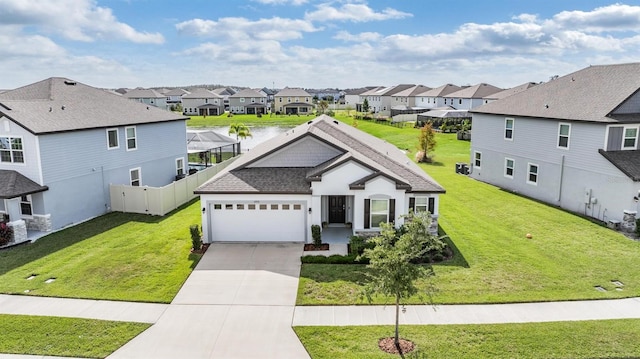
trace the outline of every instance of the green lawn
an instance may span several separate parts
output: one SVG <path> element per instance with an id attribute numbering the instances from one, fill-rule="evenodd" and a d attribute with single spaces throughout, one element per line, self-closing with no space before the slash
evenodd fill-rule
<path id="1" fill-rule="evenodd" d="M 435 283 L 439 290 L 434 299 L 439 303 L 490 303 L 613 298 L 640 296 L 640 244 L 590 221 L 550 206 L 503 191 L 497 188 L 454 173 L 455 162 L 469 162 L 469 142 L 456 140 L 454 134 L 437 134 L 438 143 L 434 164 L 420 165 L 447 190 L 440 203 L 440 226 L 451 238 L 459 252 L 452 262 L 435 265 Z M 297 299 L 298 305 L 333 304 L 367 304 L 360 298 L 365 266 L 353 265 L 334 266 L 314 264 L 303 264 Z M 358 120 L 358 128 L 415 153 L 418 130 L 410 128 L 399 128 Z M 612 279 L 625 283 L 622 291 L 616 291 Z M 600 285 L 608 290 L 604 293 L 598 292 L 593 287 Z M 409 299 L 412 304 L 424 302 L 418 297 Z M 524 238 L 527 233 L 533 234 L 532 240 Z M 377 303 L 387 302 L 384 298 L 376 298 Z M 345 119 L 350 125 L 353 120 Z"/>
<path id="2" fill-rule="evenodd" d="M 418 349 L 412 354 L 405 355 L 406 359 L 467 358 L 473 359 L 480 358 L 631 358 L 640 357 L 640 345 L 638 345 L 638 333 L 640 333 L 640 320 L 606 320 L 600 321 L 475 325 L 429 325 L 425 326 L 403 325 L 400 329 L 400 336 L 412 340 Z M 313 359 L 337 358 L 346 359 L 379 359 L 399 357 L 382 352 L 377 346 L 378 339 L 393 335 L 393 326 L 351 326 L 349 327 L 295 327 L 294 330 Z"/>
<path id="3" fill-rule="evenodd" d="M 191 243 L 189 229 L 189 224 L 200 224 L 199 201 L 194 201 L 164 217 L 119 213 L 115 212 L 46 236 L 33 243 L 0 251 L 0 293 L 25 294 L 27 290 L 30 295 L 170 303 L 201 257 L 190 253 Z M 55 278 L 54 283 L 44 283 L 48 278 Z M 30 280 L 26 279 L 34 274 L 38 275 Z"/>
<path id="4" fill-rule="evenodd" d="M 242 123 L 248 126 L 295 126 L 308 121 L 316 117 L 311 115 L 292 116 L 286 115 L 263 115 L 260 119 L 255 115 L 236 115 L 228 118 L 226 114 L 221 116 L 209 116 L 205 117 L 201 116 L 190 116 L 190 118 L 187 122 L 187 126 L 196 128 L 201 127 L 228 126 L 233 123 Z"/>
<path id="5" fill-rule="evenodd" d="M 148 328 L 150 324 L 120 322 L 71 318 L 16 315 L 0 315 L 0 332 L 2 336 L 0 343 L 0 353 L 39 355 L 96 358 L 104 358 Z"/>

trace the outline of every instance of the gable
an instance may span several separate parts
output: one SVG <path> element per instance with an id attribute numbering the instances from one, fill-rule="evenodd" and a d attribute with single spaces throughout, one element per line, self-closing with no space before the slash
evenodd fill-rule
<path id="1" fill-rule="evenodd" d="M 372 174 L 372 170 L 355 161 L 351 160 L 329 170 L 322 174 L 320 181 L 312 182 L 313 194 L 318 195 L 336 193 L 346 193 L 349 189 L 350 184 Z"/>
<path id="2" fill-rule="evenodd" d="M 311 136 L 304 136 L 298 140 L 252 163 L 249 167 L 314 167 L 344 153 L 338 149 Z"/>
<path id="3" fill-rule="evenodd" d="M 612 112 L 614 114 L 640 114 L 640 91 L 637 91 Z"/>

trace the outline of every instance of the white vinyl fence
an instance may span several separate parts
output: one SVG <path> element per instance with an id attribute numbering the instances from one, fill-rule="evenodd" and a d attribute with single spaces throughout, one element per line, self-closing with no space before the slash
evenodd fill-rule
<path id="1" fill-rule="evenodd" d="M 196 197 L 193 191 L 238 158 L 234 157 L 216 165 L 188 176 L 163 187 L 157 187 L 121 185 L 110 185 L 110 192 L 111 210 L 119 212 L 149 214 L 163 216 L 183 204 Z"/>

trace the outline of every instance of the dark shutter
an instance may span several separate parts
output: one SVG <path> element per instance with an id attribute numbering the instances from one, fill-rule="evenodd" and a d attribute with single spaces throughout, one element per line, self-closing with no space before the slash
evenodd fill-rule
<path id="1" fill-rule="evenodd" d="M 394 223 L 395 221 L 395 199 L 390 199 L 389 202 L 389 222 Z"/>
<path id="2" fill-rule="evenodd" d="M 433 197 L 429 197 L 428 200 L 428 209 L 429 213 L 434 214 L 435 206 L 435 198 Z"/>
<path id="3" fill-rule="evenodd" d="M 369 199 L 365 199 L 364 206 L 364 227 L 365 229 L 369 229 L 370 227 L 370 201 Z"/>
<path id="4" fill-rule="evenodd" d="M 411 212 L 415 212 L 415 199 L 414 197 L 410 197 L 409 200 L 409 209 Z"/>

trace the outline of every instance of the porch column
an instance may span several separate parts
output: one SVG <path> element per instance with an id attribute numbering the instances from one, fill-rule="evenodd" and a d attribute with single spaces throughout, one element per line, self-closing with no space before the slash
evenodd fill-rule
<path id="1" fill-rule="evenodd" d="M 15 197 L 17 198 L 6 199 L 5 202 L 5 208 L 6 212 L 9 216 L 9 218 L 11 222 L 20 220 L 22 216 L 20 206 L 21 198 L 19 197 Z"/>

